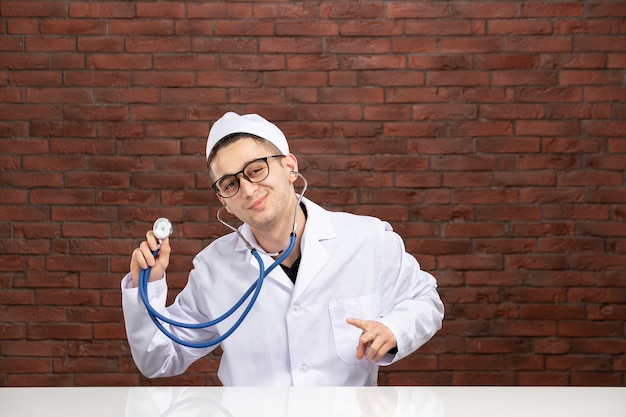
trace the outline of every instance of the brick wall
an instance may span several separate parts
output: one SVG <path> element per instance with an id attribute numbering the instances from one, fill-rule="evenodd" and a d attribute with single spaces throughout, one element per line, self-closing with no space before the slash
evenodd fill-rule
<path id="1" fill-rule="evenodd" d="M 381 372 L 381 384 L 458 385 L 469 384 L 626 385 L 626 187 L 626 8 L 623 1 L 337 1 L 333 2 L 37 1 L 0 1 L 0 385 L 74 385 L 215 384 L 218 355 L 211 355 L 179 378 L 149 381 L 139 375 L 128 352 L 120 306 L 119 278 L 127 271 L 130 253 L 157 216 L 168 216 L 176 225 L 171 273 L 174 294 L 184 285 L 193 255 L 226 230 L 214 220 L 216 205 L 205 171 L 203 150 L 210 123 L 226 111 L 257 112 L 276 122 L 287 134 L 311 186 L 308 195 L 326 207 L 374 215 L 390 221 L 425 268 L 437 275 L 447 314 L 442 331 L 417 354 Z"/>

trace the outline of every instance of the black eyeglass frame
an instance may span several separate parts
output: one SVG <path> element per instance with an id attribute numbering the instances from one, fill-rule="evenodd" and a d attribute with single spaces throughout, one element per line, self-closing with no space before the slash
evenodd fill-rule
<path id="1" fill-rule="evenodd" d="M 281 154 L 279 155 L 272 155 L 252 160 L 246 163 L 241 170 L 235 173 L 231 174 L 227 174 L 221 177 L 214 182 L 211 187 L 216 193 L 218 195 L 223 198 L 231 198 L 235 196 L 239 192 L 241 184 L 239 177 L 240 173 L 248 182 L 255 184 L 264 181 L 268 177 L 270 173 L 269 160 L 275 158 L 281 158 L 286 156 Z M 258 180 L 252 180 L 245 172 L 248 167 L 252 164 L 260 161 L 264 161 L 267 167 L 267 174 L 262 179 Z M 236 181 L 237 187 L 236 191 L 232 195 L 226 196 L 222 195 L 218 189 L 217 184 L 221 181 L 228 177 L 234 177 Z"/>

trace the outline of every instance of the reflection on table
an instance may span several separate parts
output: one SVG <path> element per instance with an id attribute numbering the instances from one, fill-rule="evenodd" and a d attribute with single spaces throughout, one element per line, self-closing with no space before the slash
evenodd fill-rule
<path id="1" fill-rule="evenodd" d="M 131 389 L 128 393 L 126 416 L 131 417 L 166 416 L 201 416 L 206 417 L 275 416 L 324 417 L 353 417 L 412 416 L 439 417 L 444 415 L 441 402 L 433 391 L 426 389 L 398 389 L 393 387 L 365 388 L 280 388 L 218 389 L 207 391 L 199 391 L 193 387 L 170 388 Z"/>
<path id="2" fill-rule="evenodd" d="M 105 417 L 260 417 L 433 417 L 523 417 L 556 416 L 571 417 L 626 417 L 626 387 L 603 388 L 583 387 L 383 387 L 267 388 L 179 387 L 91 387 L 87 388 L 0 388 L 0 403 L 3 417 L 70 417 L 74 416 Z"/>

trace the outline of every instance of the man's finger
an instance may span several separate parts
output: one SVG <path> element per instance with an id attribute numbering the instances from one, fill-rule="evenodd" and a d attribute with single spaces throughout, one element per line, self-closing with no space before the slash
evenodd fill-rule
<path id="1" fill-rule="evenodd" d="M 372 362 L 376 362 L 381 359 L 388 350 L 389 349 L 385 350 L 386 343 L 379 339 L 373 342 L 369 347 L 366 354 L 366 359 Z"/>
<path id="2" fill-rule="evenodd" d="M 361 330 L 366 331 L 368 327 L 366 321 L 364 320 L 353 318 L 349 318 L 345 320 L 347 321 L 346 322 L 351 325 L 361 329 Z"/>

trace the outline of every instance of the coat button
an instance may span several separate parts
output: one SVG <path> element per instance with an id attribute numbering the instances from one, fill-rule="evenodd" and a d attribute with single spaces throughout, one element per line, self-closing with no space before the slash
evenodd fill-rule
<path id="1" fill-rule="evenodd" d="M 309 371 L 310 368 L 309 367 L 307 364 L 303 364 L 299 366 L 299 370 L 301 373 L 305 373 Z"/>

